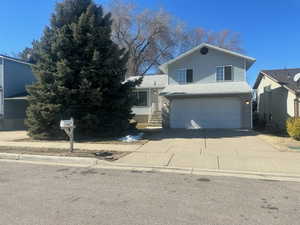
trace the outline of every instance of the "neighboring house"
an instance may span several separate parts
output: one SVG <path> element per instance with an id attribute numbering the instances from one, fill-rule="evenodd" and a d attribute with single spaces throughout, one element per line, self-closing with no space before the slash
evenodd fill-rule
<path id="1" fill-rule="evenodd" d="M 26 113 L 25 113 L 27 105 L 27 98 L 26 85 L 33 84 L 36 80 L 31 69 L 31 65 L 21 60 L 10 57 L 4 55 L 0 55 L 0 130 L 24 129 L 24 121 Z"/>
<path id="2" fill-rule="evenodd" d="M 163 127 L 176 128 L 186 128 L 190 129 L 199 128 L 252 128 L 252 90 L 246 82 L 246 72 L 255 61 L 255 59 L 238 53 L 214 46 L 209 44 L 203 43 L 170 61 L 160 66 L 160 70 L 165 73 L 166 81 L 165 89 L 159 90 L 159 104 L 152 100 L 152 93 L 148 92 L 147 110 L 143 111 L 143 115 L 148 115 L 150 124 L 159 120 L 158 115 L 162 116 Z M 145 84 L 146 80 L 153 79 L 158 75 L 152 76 L 144 76 L 144 80 L 141 85 L 137 90 L 138 92 Z M 134 106 L 133 111 L 138 118 L 141 114 Z"/>
<path id="3" fill-rule="evenodd" d="M 284 129 L 286 121 L 289 117 L 299 117 L 299 96 L 300 92 L 299 83 L 294 81 L 294 76 L 300 72 L 300 68 L 295 69 L 288 69 L 266 70 L 262 70 L 259 74 L 254 85 L 254 89 L 256 89 L 257 106 L 257 110 L 260 119 L 280 129 Z"/>

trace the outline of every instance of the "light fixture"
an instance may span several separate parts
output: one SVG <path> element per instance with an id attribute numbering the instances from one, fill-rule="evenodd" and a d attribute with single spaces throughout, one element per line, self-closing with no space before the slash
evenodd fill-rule
<path id="1" fill-rule="evenodd" d="M 249 105 L 250 103 L 249 99 L 248 101 L 247 99 L 245 102 L 246 105 Z"/>

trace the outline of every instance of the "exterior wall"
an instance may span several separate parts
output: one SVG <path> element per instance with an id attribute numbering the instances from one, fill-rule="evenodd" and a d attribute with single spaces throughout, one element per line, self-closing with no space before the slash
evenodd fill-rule
<path id="1" fill-rule="evenodd" d="M 140 90 L 142 91 L 146 90 L 148 93 L 148 105 L 146 106 L 135 106 L 132 108 L 132 112 L 137 115 L 149 115 L 151 108 L 151 106 L 154 101 L 154 91 L 157 91 L 158 93 L 163 89 L 161 88 L 153 88 L 143 89 L 139 88 L 136 90 Z M 159 110 L 161 109 L 162 101 L 162 97 L 160 96 L 158 96 L 158 100 Z"/>
<path id="2" fill-rule="evenodd" d="M 250 94 L 246 94 L 242 95 L 224 95 L 220 96 L 220 98 L 229 97 L 236 97 L 240 98 L 240 109 L 241 115 L 240 120 L 241 120 L 240 124 L 242 129 L 252 129 L 252 108 L 251 103 L 252 95 Z M 189 98 L 201 98 L 202 96 L 198 97 L 194 96 L 195 97 L 181 97 L 171 98 L 169 103 L 168 103 L 166 107 L 163 108 L 163 127 L 166 128 L 170 128 L 170 119 L 172 111 L 170 107 L 172 103 L 172 99 L 173 100 L 177 98 L 184 98 L 182 99 Z M 214 95 L 215 96 L 204 96 L 203 97 L 207 98 L 208 97 L 218 97 Z M 250 104 L 246 104 L 247 101 Z"/>
<path id="3" fill-rule="evenodd" d="M 181 69 L 193 69 L 193 83 L 201 83 L 216 82 L 216 67 L 226 65 L 232 65 L 233 71 L 233 81 L 246 81 L 245 59 L 227 54 L 213 49 L 209 49 L 209 52 L 205 55 L 201 55 L 200 50 L 195 52 L 190 55 L 183 58 L 169 65 L 168 70 L 169 80 L 169 84 L 178 84 L 176 81 L 176 70 Z"/>
<path id="4" fill-rule="evenodd" d="M 240 96 L 241 102 L 241 128 L 246 129 L 252 129 L 253 127 L 252 120 L 253 122 L 252 115 L 252 95 L 250 94 L 248 95 L 244 95 Z M 248 103 L 250 104 L 246 104 L 246 102 Z"/>
<path id="5" fill-rule="evenodd" d="M 7 59 L 4 59 L 4 96 L 5 98 L 14 96 L 25 93 L 26 91 L 26 85 L 28 85 L 33 84 L 36 80 L 36 79 L 32 72 L 31 66 L 27 64 L 22 63 Z"/>
<path id="6" fill-rule="evenodd" d="M 4 101 L 3 90 L 3 80 L 4 64 L 4 60 L 1 56 L 0 58 L 0 115 L 3 115 L 4 111 L 4 104 L 3 99 Z"/>
<path id="7" fill-rule="evenodd" d="M 152 96 L 151 95 L 150 89 L 136 89 L 142 91 L 147 91 L 148 95 L 147 93 L 148 99 L 148 105 L 146 106 L 133 106 L 132 108 L 132 112 L 136 115 L 148 115 L 150 109 Z"/>
<path id="8" fill-rule="evenodd" d="M 0 58 L 0 88 L 4 87 L 3 86 L 3 74 L 4 68 L 3 70 L 4 64 L 4 60 L 1 56 Z"/>
<path id="9" fill-rule="evenodd" d="M 286 120 L 290 117 L 294 117 L 295 113 L 294 102 L 296 98 L 296 95 L 287 89 L 271 79 L 265 76 L 263 76 L 257 88 L 257 105 L 258 109 L 257 110 L 259 114 L 260 119 L 265 119 L 268 123 L 272 124 L 281 129 L 284 129 Z"/>
<path id="10" fill-rule="evenodd" d="M 4 102 L 4 110 L 5 108 L 4 116 L 0 121 L 0 130 L 24 130 L 25 128 L 24 122 L 26 115 L 26 109 L 28 105 L 28 103 L 26 99 L 5 99 Z"/>

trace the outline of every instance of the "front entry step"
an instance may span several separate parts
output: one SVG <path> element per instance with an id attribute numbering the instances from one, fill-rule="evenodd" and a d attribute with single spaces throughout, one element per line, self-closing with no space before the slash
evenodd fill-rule
<path id="1" fill-rule="evenodd" d="M 146 127 L 151 128 L 162 128 L 162 116 L 160 111 L 158 111 L 154 112 L 151 116 L 149 121 L 148 122 L 148 126 Z"/>

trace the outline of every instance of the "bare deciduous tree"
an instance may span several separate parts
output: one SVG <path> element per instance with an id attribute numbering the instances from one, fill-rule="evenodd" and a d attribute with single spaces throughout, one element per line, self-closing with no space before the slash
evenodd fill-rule
<path id="1" fill-rule="evenodd" d="M 204 42 L 208 43 L 231 50 L 242 52 L 240 44 L 239 34 L 228 30 L 224 30 L 217 32 L 208 31 L 202 28 L 187 29 L 184 23 L 162 9 L 156 10 L 145 9 L 143 10 L 138 10 L 136 4 L 125 2 L 120 0 L 113 1 L 108 10 L 111 11 L 113 18 L 113 40 L 123 48 L 127 49 L 129 54 L 128 71 L 126 76 L 142 75 L 146 74 L 151 69 L 156 69 L 159 65 L 180 54 Z"/>
<path id="2" fill-rule="evenodd" d="M 202 28 L 196 28 L 185 32 L 183 36 L 182 41 L 180 48 L 181 53 L 186 51 L 204 42 L 218 46 L 227 49 L 239 52 L 243 52 L 243 49 L 241 47 L 240 38 L 239 34 L 226 29 L 218 32 L 207 31 Z"/>
<path id="3" fill-rule="evenodd" d="M 151 68 L 156 67 L 165 61 L 173 57 L 174 47 L 180 41 L 181 35 L 183 32 L 183 26 L 180 22 L 176 22 L 173 16 L 161 9 L 159 10 L 151 10 L 147 9 L 137 12 L 136 6 L 132 4 L 119 1 L 114 1 L 109 10 L 112 12 L 113 20 L 113 40 L 122 47 L 128 50 L 129 56 L 128 69 L 127 76 L 138 75 L 143 75 L 148 72 Z"/>

